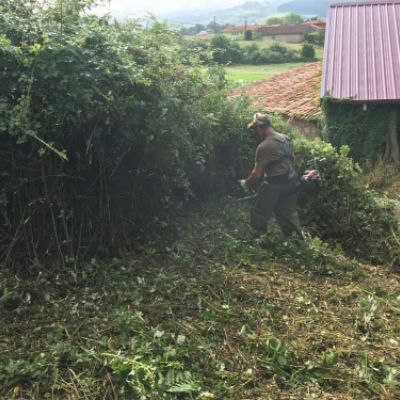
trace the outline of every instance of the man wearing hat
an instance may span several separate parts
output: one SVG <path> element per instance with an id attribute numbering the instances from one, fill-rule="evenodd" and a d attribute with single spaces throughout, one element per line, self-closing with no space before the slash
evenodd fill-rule
<path id="1" fill-rule="evenodd" d="M 252 135 L 259 144 L 256 150 L 255 165 L 250 175 L 247 179 L 239 181 L 243 189 L 258 188 L 255 204 L 251 210 L 250 219 L 250 225 L 259 232 L 265 233 L 267 225 L 273 214 L 285 235 L 289 236 L 293 234 L 302 237 L 297 208 L 297 176 L 294 165 L 293 143 L 288 136 L 273 131 L 268 114 L 256 113 L 247 127 Z"/>

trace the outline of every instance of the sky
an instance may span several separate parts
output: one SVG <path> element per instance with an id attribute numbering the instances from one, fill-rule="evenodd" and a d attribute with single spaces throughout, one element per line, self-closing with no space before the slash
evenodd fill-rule
<path id="1" fill-rule="evenodd" d="M 151 13 L 157 15 L 167 14 L 171 12 L 197 10 L 203 10 L 208 8 L 213 9 L 223 9 L 244 3 L 247 0 L 143 0 L 139 1 L 135 0 L 110 0 L 110 5 L 108 4 L 108 0 L 98 0 L 105 5 L 96 7 L 95 12 L 100 15 L 107 13 L 110 6 L 110 11 L 113 16 L 133 17 L 143 15 L 147 13 Z"/>

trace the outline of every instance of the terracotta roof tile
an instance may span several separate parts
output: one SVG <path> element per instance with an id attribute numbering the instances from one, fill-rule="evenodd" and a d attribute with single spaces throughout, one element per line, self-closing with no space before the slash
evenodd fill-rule
<path id="1" fill-rule="evenodd" d="M 262 26 L 257 29 L 257 31 L 261 33 L 263 35 L 271 35 L 294 34 L 304 34 L 308 32 L 313 30 L 313 29 L 310 25 L 306 24 L 298 24 L 294 25 L 289 25 L 267 26 Z"/>
<path id="2" fill-rule="evenodd" d="M 315 62 L 299 68 L 293 69 L 289 71 L 278 75 L 270 79 L 259 81 L 244 87 L 243 92 L 252 99 L 252 105 L 257 108 L 261 108 L 267 112 L 274 112 L 306 120 L 318 120 L 322 114 L 320 103 L 320 92 L 322 72 L 322 62 Z"/>

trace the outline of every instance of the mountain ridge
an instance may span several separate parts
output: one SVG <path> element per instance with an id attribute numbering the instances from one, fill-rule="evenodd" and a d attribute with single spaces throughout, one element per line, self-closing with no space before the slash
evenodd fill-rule
<path id="1" fill-rule="evenodd" d="M 273 2 L 267 1 L 258 1 L 250 0 L 240 5 L 218 10 L 210 10 L 188 11 L 171 13 L 160 16 L 161 18 L 166 19 L 172 22 L 182 24 L 192 25 L 197 23 L 206 24 L 215 19 L 220 24 L 244 24 L 246 18 L 248 24 L 264 22 L 268 17 L 276 12 L 276 7 Z"/>

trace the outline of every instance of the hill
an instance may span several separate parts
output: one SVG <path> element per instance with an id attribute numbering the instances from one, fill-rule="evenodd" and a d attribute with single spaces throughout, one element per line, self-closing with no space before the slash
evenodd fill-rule
<path id="1" fill-rule="evenodd" d="M 283 3 L 277 6 L 278 12 L 283 13 L 297 13 L 304 16 L 311 17 L 311 16 L 326 17 L 327 13 L 328 4 L 341 2 L 341 0 L 334 0 L 330 1 L 326 0 L 294 0 L 292 1 Z M 352 1 L 358 1 L 354 0 Z"/>
<path id="2" fill-rule="evenodd" d="M 297 13 L 303 15 L 308 15 L 317 16 L 321 17 L 326 16 L 327 10 L 328 1 L 326 0 L 319 1 L 311 0 L 295 0 L 280 5 L 277 10 L 282 13 L 292 12 Z"/>
<path id="3" fill-rule="evenodd" d="M 219 24 L 235 24 L 239 25 L 244 23 L 244 18 L 247 18 L 247 23 L 265 22 L 266 17 L 275 13 L 276 11 L 276 7 L 268 1 L 249 1 L 245 3 L 237 6 L 219 10 L 212 10 L 193 12 L 181 12 L 164 15 L 163 18 L 176 23 L 192 25 L 198 23 L 203 24 L 207 24 L 215 18 Z"/>

